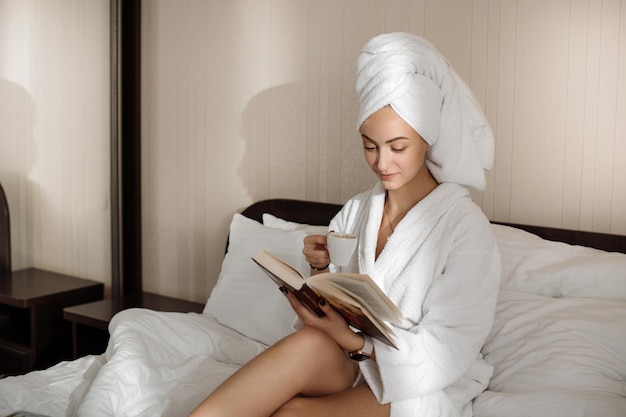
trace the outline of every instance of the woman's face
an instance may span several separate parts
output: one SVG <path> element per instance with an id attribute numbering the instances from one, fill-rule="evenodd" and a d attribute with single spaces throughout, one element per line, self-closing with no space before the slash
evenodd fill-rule
<path id="1" fill-rule="evenodd" d="M 425 163 L 426 155 L 429 146 L 426 141 L 389 106 L 385 106 L 367 118 L 361 126 L 359 130 L 361 134 L 365 157 L 370 167 L 378 177 L 386 190 L 393 191 L 413 187 L 420 187 L 423 181 L 432 181 L 432 177 Z"/>

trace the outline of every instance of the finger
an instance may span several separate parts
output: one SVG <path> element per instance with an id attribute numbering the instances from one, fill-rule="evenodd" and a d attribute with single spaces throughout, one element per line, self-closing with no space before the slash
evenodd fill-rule
<path id="1" fill-rule="evenodd" d="M 305 244 L 303 248 L 302 252 L 307 262 L 312 265 L 319 266 L 328 264 L 329 260 L 330 260 L 328 250 L 326 246 L 326 235 L 309 235 L 304 240 Z"/>
<path id="2" fill-rule="evenodd" d="M 296 313 L 300 319 L 304 324 L 309 323 L 313 320 L 320 318 L 316 314 L 310 311 L 309 308 L 304 305 L 296 296 L 289 292 L 286 295 L 289 302 L 292 308 Z"/>
<path id="3" fill-rule="evenodd" d="M 345 321 L 345 320 L 342 315 L 325 300 L 321 298 L 319 305 L 321 309 L 329 320 L 340 320 Z"/>
<path id="4" fill-rule="evenodd" d="M 302 323 L 303 319 L 299 313 L 298 311 L 299 309 L 297 303 L 300 303 L 299 302 L 296 297 L 291 294 L 288 290 L 287 288 L 280 286 L 282 287 L 279 287 L 280 291 L 284 294 L 292 309 L 296 314 L 298 318 Z"/>
<path id="5" fill-rule="evenodd" d="M 307 235 L 303 240 L 305 249 L 322 250 L 326 248 L 327 239 L 326 235 Z"/>

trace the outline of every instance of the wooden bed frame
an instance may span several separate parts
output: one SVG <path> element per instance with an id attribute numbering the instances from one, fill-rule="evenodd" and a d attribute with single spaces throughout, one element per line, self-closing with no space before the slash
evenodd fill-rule
<path id="1" fill-rule="evenodd" d="M 270 213 L 280 218 L 295 222 L 316 225 L 327 225 L 334 215 L 339 211 L 342 206 L 338 204 L 289 199 L 269 199 L 254 203 L 241 212 L 246 216 L 262 223 L 262 213 Z M 493 223 L 522 229 L 548 240 L 564 242 L 569 244 L 586 246 L 611 252 L 617 252 L 626 253 L 626 236 L 546 227 L 498 222 Z"/>

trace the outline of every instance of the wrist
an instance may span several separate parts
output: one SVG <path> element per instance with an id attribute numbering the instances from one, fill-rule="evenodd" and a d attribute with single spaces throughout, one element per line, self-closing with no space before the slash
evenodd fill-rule
<path id="1" fill-rule="evenodd" d="M 329 268 L 330 263 L 329 261 L 326 265 L 319 267 L 312 265 L 314 264 L 309 263 L 310 266 L 312 270 L 317 271 L 323 271 Z"/>

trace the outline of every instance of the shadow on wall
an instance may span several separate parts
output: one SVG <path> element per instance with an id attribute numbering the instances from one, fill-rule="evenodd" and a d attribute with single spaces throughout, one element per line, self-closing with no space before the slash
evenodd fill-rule
<path id="1" fill-rule="evenodd" d="M 241 185 L 247 193 L 251 202 L 272 197 L 280 197 L 303 198 L 306 179 L 305 163 L 306 140 L 319 140 L 319 138 L 306 138 L 306 92 L 304 84 L 295 82 L 281 85 L 263 90 L 249 100 L 242 114 L 241 135 L 244 147 L 238 169 Z"/>
<path id="2" fill-rule="evenodd" d="M 30 94 L 21 86 L 8 80 L 0 78 L 0 181 L 5 191 L 9 206 L 11 222 L 12 254 L 12 266 L 13 270 L 24 268 L 32 265 L 33 255 L 33 241 L 32 237 L 33 225 L 32 201 L 35 185 L 28 178 L 36 159 L 37 152 L 34 140 L 33 130 L 36 122 L 36 109 Z"/>

